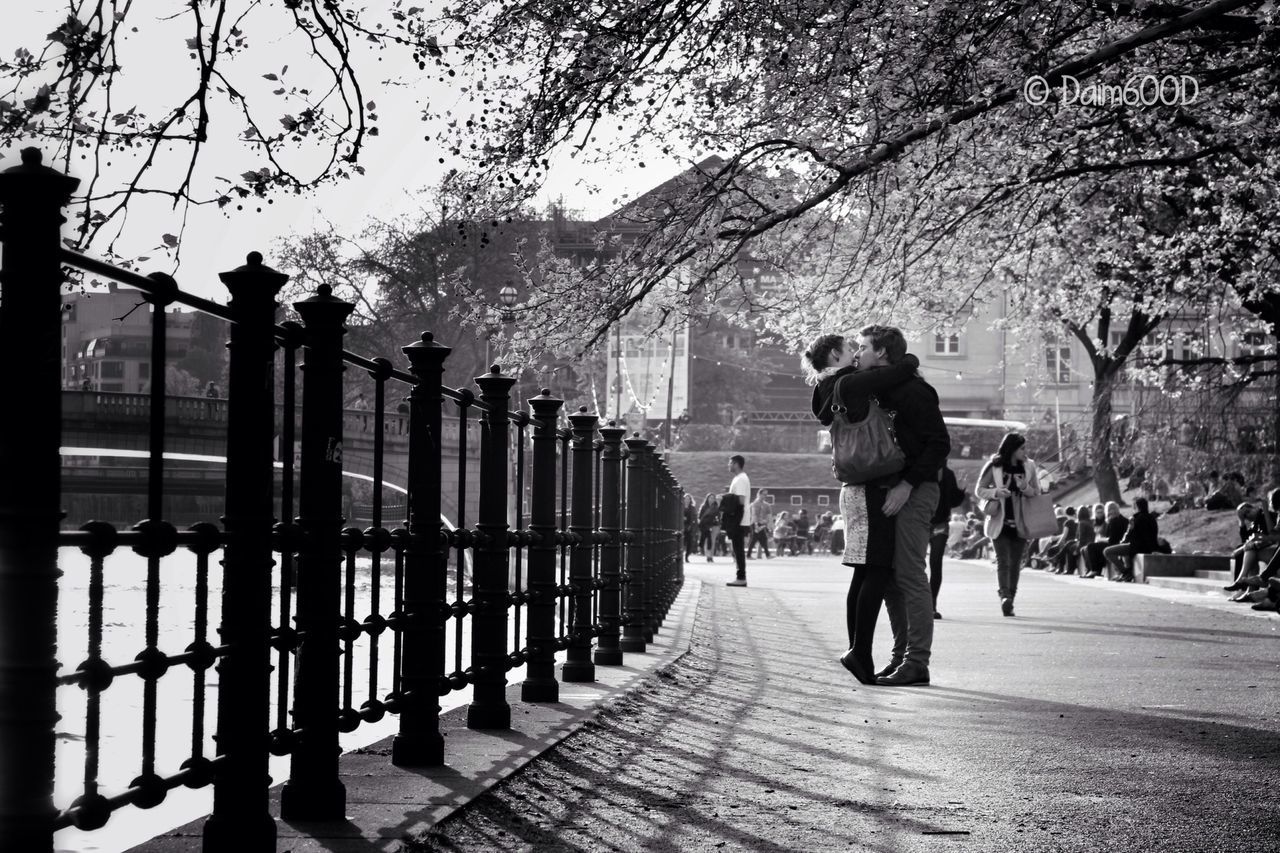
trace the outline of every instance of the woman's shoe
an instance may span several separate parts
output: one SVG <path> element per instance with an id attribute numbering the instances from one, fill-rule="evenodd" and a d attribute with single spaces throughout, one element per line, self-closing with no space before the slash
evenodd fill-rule
<path id="1" fill-rule="evenodd" d="M 1250 601 L 1249 595 L 1247 591 L 1240 591 L 1228 600 L 1232 602 L 1242 603 Z"/>
<path id="2" fill-rule="evenodd" d="M 840 662 L 861 684 L 876 685 L 876 676 L 874 672 L 874 667 L 870 660 L 860 660 L 855 655 L 853 649 L 850 649 L 839 658 Z"/>

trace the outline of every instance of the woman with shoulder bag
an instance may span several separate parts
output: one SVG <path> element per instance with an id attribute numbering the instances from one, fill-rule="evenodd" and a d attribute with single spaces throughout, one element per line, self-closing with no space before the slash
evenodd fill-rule
<path id="1" fill-rule="evenodd" d="M 982 504 L 985 517 L 984 530 L 991 541 L 996 554 L 999 595 L 1003 616 L 1014 617 L 1014 606 L 1023 554 L 1029 540 L 1043 534 L 1027 528 L 1024 516 L 1028 509 L 1026 499 L 1041 495 L 1035 462 L 1027 457 L 1025 436 L 1015 432 L 1004 434 L 996 452 L 980 472 L 974 492 Z"/>
<path id="2" fill-rule="evenodd" d="M 855 485 L 843 480 L 839 503 L 844 523 L 844 547 L 842 563 L 854 569 L 846 603 L 846 619 L 850 648 L 839 660 L 862 684 L 875 684 L 877 675 L 889 673 L 893 666 L 877 674 L 871 657 L 872 641 L 893 559 L 895 532 L 894 519 L 882 513 L 886 493 L 901 478 L 895 473 Z M 859 371 L 855 363 L 856 343 L 838 335 L 825 335 L 817 339 L 804 354 L 802 365 L 809 383 L 815 385 L 812 401 L 812 412 L 824 426 L 830 426 L 839 414 L 855 424 L 871 416 L 872 396 L 902 384 L 915 375 L 920 363 L 914 355 L 907 355 L 896 364 Z"/>

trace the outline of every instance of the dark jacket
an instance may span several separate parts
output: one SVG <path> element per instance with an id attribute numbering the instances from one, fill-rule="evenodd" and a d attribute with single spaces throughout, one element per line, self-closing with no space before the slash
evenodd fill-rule
<path id="1" fill-rule="evenodd" d="M 914 376 L 906 382 L 880 394 L 879 399 L 881 406 L 895 413 L 894 428 L 898 443 L 906 458 L 906 464 L 902 474 L 903 479 L 914 487 L 925 482 L 937 482 L 940 470 L 945 466 L 951 446 L 948 432 L 942 417 L 938 396 L 934 388 L 920 376 Z"/>
<path id="2" fill-rule="evenodd" d="M 1129 519 L 1121 515 L 1117 515 L 1115 518 L 1109 519 L 1106 523 L 1104 531 L 1104 537 L 1108 545 L 1120 544 L 1125 538 L 1130 524 Z"/>
<path id="3" fill-rule="evenodd" d="M 1129 527 L 1123 541 L 1130 544 L 1133 554 L 1147 554 L 1155 552 L 1158 546 L 1158 526 L 1155 516 L 1149 512 L 1135 512 L 1130 521 Z"/>
<path id="4" fill-rule="evenodd" d="M 896 386 L 906 382 L 914 376 L 919 366 L 919 359 L 909 353 L 899 364 L 859 371 L 853 367 L 846 367 L 822 379 L 814 389 L 811 406 L 813 414 L 825 426 L 829 426 L 835 417 L 832 409 L 833 397 L 838 381 L 844 377 L 853 377 L 838 384 L 841 395 L 839 403 L 847 408 L 850 419 L 856 421 L 865 417 L 868 410 L 868 397 L 879 396 Z"/>
<path id="5" fill-rule="evenodd" d="M 954 472 L 948 467 L 943 466 L 942 478 L 938 504 L 930 524 L 937 525 L 949 521 L 952 509 L 962 504 L 966 495 L 965 491 L 959 487 Z"/>

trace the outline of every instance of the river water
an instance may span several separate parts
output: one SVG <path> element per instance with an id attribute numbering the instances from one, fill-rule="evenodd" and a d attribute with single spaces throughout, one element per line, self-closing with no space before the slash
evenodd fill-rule
<path id="1" fill-rule="evenodd" d="M 124 791 L 141 771 L 143 705 L 143 680 L 136 675 L 119 676 L 102 695 L 98 782 L 105 797 Z M 104 828 L 89 833 L 67 828 L 54 838 L 58 851 L 120 851 L 208 813 L 212 806 L 212 787 L 196 790 L 175 788 L 161 805 L 146 811 L 130 806 L 115 813 Z M 113 666 L 128 662 L 145 647 L 146 559 L 122 548 L 105 560 L 102 657 Z M 183 666 L 170 669 L 157 683 L 156 772 L 162 776 L 174 774 L 191 754 L 194 672 Z M 159 648 L 167 654 L 179 654 L 194 638 L 196 558 L 183 549 L 161 560 L 161 590 L 159 614 Z M 72 671 L 87 657 L 89 559 L 76 549 L 64 548 L 60 555 L 61 579 L 58 612 L 58 653 L 63 673 Z M 55 804 L 64 809 L 82 794 L 85 757 L 86 691 L 69 685 L 58 689 L 58 727 Z M 363 723 L 356 731 L 340 736 L 343 751 L 372 743 L 396 732 L 399 718 L 389 714 L 377 724 Z M 216 645 L 221 606 L 221 567 L 218 551 L 209 558 L 209 642 Z M 217 701 L 217 669 L 211 668 L 202 674 L 207 686 L 204 720 L 204 755 L 213 756 Z M 364 634 L 355 643 L 353 705 L 358 708 L 367 696 L 370 639 Z M 369 614 L 373 574 L 371 560 L 357 560 L 355 618 L 359 621 Z M 392 632 L 381 635 L 378 693 L 384 695 L 391 690 Z M 385 558 L 380 566 L 381 612 L 384 616 L 393 609 L 393 565 Z M 273 758 L 270 772 L 275 785 L 288 779 L 289 758 Z M 445 710 L 470 702 L 470 687 L 440 699 Z M 470 619 L 463 619 L 463 667 L 469 666 Z M 455 629 L 449 624 L 447 670 L 455 666 Z M 515 647 L 513 614 L 508 614 L 509 649 Z M 524 667 L 509 672 L 508 682 L 523 681 Z M 270 728 L 276 727 L 274 680 Z"/>

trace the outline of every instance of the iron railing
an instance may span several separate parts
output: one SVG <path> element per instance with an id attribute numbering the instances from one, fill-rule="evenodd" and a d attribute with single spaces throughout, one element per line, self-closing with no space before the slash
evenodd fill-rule
<path id="1" fill-rule="evenodd" d="M 289 756 L 290 772 L 280 796 L 282 818 L 342 821 L 346 795 L 338 775 L 339 734 L 397 714 L 391 762 L 405 766 L 439 765 L 447 759 L 439 722 L 441 696 L 470 688 L 467 724 L 476 729 L 509 729 L 508 672 L 524 665 L 522 702 L 556 702 L 559 681 L 593 681 L 597 665 L 621 665 L 624 652 L 644 652 L 682 585 L 681 488 L 649 443 L 582 409 L 562 420 L 562 402 L 545 391 L 511 411 L 512 377 L 496 365 L 476 380 L 478 393 L 441 384 L 449 349 L 427 335 L 402 349 L 408 367 L 343 351 L 344 322 L 353 309 L 324 286 L 294 306 L 301 321 L 276 324 L 276 296 L 287 279 L 251 252 L 245 265 L 220 276 L 232 295 L 226 307 L 184 292 L 168 275 L 144 276 L 63 248 L 60 215 L 77 181 L 42 165 L 38 151 L 26 149 L 21 165 L 0 173 L 0 237 L 3 241 L 0 353 L 16 378 L 7 391 L 23 402 L 24 418 L 0 418 L 0 780 L 0 836 L 13 850 L 50 851 L 58 828 L 98 829 L 123 807 L 154 808 L 173 788 L 213 786 L 213 808 L 204 828 L 205 850 L 275 850 L 275 817 L 269 812 L 269 755 Z M 65 265 L 136 288 L 152 306 L 151 386 L 147 399 L 147 517 L 125 531 L 100 521 L 60 517 L 60 294 Z M 165 520 L 165 309 L 176 302 L 230 321 L 224 506 L 220 517 L 180 530 Z M 116 686 L 134 677 L 141 681 L 137 773 L 126 783 L 102 778 L 103 715 Z M 106 602 L 126 594 L 113 588 L 113 558 L 130 550 L 145 564 L 141 610 L 122 629 L 142 650 L 126 662 L 104 646 Z M 60 691 L 83 691 L 83 766 L 79 797 L 55 803 L 55 737 Z M 373 461 L 359 500 L 370 526 L 345 527 L 343 438 L 371 432 Z M 84 590 L 85 658 L 60 662 L 55 630 L 61 590 Z M 388 497 L 384 440 L 408 432 L 407 484 Z M 356 415 L 344 410 L 344 370 L 360 371 L 372 385 L 372 409 Z M 161 719 L 191 735 L 182 756 L 157 746 Z M 75 548 L 87 557 L 86 578 L 61 574 Z M 188 577 L 161 565 L 177 551 L 190 552 Z M 184 671 L 191 682 L 174 708 L 164 702 Z M 190 595 L 173 631 L 174 602 Z M 276 376 L 284 412 L 276 414 Z"/>

